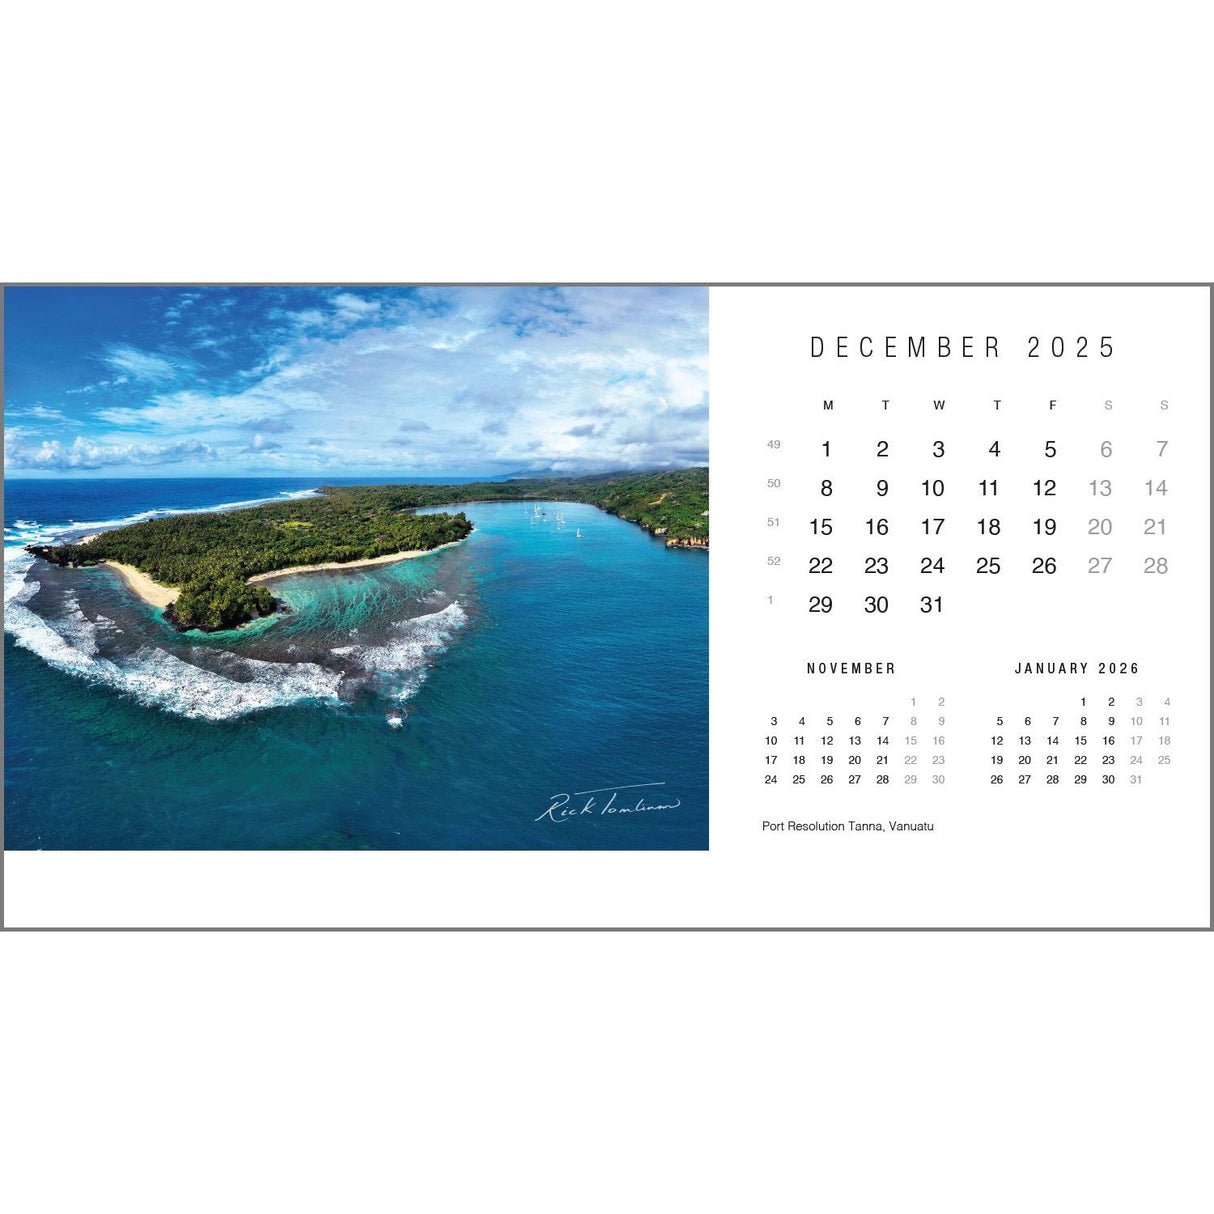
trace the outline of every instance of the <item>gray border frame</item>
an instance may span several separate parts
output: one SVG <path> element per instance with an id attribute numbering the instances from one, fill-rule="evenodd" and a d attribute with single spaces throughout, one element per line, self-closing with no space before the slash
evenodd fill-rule
<path id="1" fill-rule="evenodd" d="M 4 795 L 0 787 L 0 932 L 52 933 L 57 932 L 469 932 L 575 932 L 755 932 L 806 933 L 829 932 L 923 933 L 982 932 L 1166 932 L 1214 933 L 1214 794 L 1210 806 L 1210 850 L 1206 875 L 1210 886 L 1210 922 L 1204 926 L 1145 927 L 1141 926 L 798 926 L 605 926 L 583 927 L 541 926 L 313 926 L 181 927 L 154 926 L 10 927 L 5 922 L 4 849 Z M 26 282 L 0 283 L 0 401 L 4 400 L 4 295 L 8 287 L 317 287 L 565 286 L 692 287 L 906 288 L 1202 288 L 1209 294 L 1208 381 L 1209 405 L 1214 413 L 1214 284 L 1207 281 L 999 282 L 986 281 L 924 282 L 901 281 L 797 282 L 732 281 L 728 282 L 418 282 L 378 281 L 320 282 L 167 282 Z M 1212 712 L 1210 745 L 1207 754 L 1208 776 L 1214 776 L 1214 716 Z M 1214 586 L 1214 571 L 1211 567 L 1207 593 L 1207 611 Z M 3 705 L 3 659 L 0 655 L 0 709 Z M 1210 467 L 1214 468 L 1214 431 L 1211 433 Z M 3 747 L 3 714 L 0 710 L 0 752 Z M 1210 523 L 1214 536 L 1214 499 L 1212 495 Z M 0 477 L 0 508 L 3 504 L 3 485 Z"/>

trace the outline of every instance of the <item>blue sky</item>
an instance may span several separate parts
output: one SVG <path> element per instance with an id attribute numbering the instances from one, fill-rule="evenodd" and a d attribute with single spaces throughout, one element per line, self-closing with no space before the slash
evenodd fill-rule
<path id="1" fill-rule="evenodd" d="M 442 475 L 676 467 L 708 462 L 708 303 L 706 288 L 9 288 L 5 293 L 5 469 L 7 475 Z"/>

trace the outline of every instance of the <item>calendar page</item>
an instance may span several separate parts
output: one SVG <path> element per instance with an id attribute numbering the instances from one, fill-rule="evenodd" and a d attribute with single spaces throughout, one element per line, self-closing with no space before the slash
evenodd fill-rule
<path id="1" fill-rule="evenodd" d="M 714 844 L 742 837 L 820 919 L 899 923 L 1209 923 L 1209 309 L 1206 289 L 944 288 L 719 289 L 712 295 L 717 506 L 714 595 L 714 722 L 716 737 Z"/>
<path id="2" fill-rule="evenodd" d="M 1191 286 L 330 286 L 5 289 L 5 923 L 23 925 L 759 928 L 1209 927 L 1210 923 L 1210 289 Z"/>

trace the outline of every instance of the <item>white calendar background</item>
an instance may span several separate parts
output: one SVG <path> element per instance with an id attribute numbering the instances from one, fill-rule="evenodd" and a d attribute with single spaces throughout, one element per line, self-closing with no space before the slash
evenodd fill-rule
<path id="1" fill-rule="evenodd" d="M 713 291 L 713 849 L 761 848 L 771 885 L 784 890 L 778 917 L 838 923 L 985 924 L 1204 924 L 1209 922 L 1209 309 L 1206 289 L 989 288 L 778 288 Z M 871 672 L 829 673 L 831 662 Z M 908 356 L 921 337 L 925 356 Z"/>

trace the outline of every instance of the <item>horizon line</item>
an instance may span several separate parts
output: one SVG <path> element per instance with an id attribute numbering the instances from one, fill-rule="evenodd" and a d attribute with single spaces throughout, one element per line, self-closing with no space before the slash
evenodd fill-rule
<path id="1" fill-rule="evenodd" d="M 189 480 L 202 479 L 271 479 L 275 478 L 325 481 L 326 476 L 314 477 L 307 473 L 254 473 L 215 475 L 108 475 L 86 470 L 77 473 L 61 470 L 31 475 L 4 474 L 3 481 L 58 479 L 102 480 L 147 479 Z M 598 476 L 649 473 L 678 472 L 710 468 L 705 462 L 685 465 L 679 467 L 661 466 L 637 467 L 574 472 L 534 471 L 503 473 L 432 472 L 426 475 L 445 477 L 466 477 L 470 479 L 512 479 L 573 478 L 581 476 Z M 410 480 L 424 480 L 425 476 L 413 476 L 402 473 L 384 473 L 327 474 L 327 479 L 349 479 L 356 476 L 367 476 L 381 479 L 385 477 L 400 476 Z"/>

